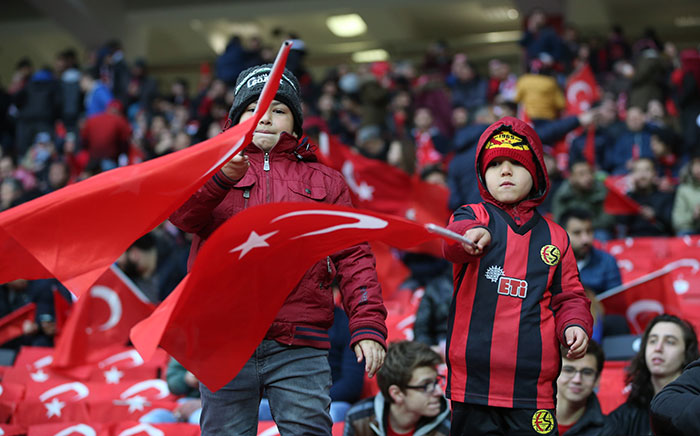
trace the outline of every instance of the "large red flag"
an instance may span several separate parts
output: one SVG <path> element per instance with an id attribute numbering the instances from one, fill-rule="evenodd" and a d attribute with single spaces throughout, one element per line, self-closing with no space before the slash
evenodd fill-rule
<path id="1" fill-rule="evenodd" d="M 605 198 L 603 206 L 606 213 L 613 215 L 635 215 L 640 213 L 641 207 L 638 203 L 625 194 L 617 185 L 613 177 L 606 177 L 604 183 L 607 189 L 607 194 Z"/>
<path id="2" fill-rule="evenodd" d="M 27 436 L 110 436 L 109 427 L 103 424 L 97 423 L 90 423 L 90 424 L 71 422 L 66 422 L 62 423 L 57 423 L 34 425 L 30 426 Z"/>
<path id="3" fill-rule="evenodd" d="M 0 319 L 0 345 L 23 335 L 23 326 L 26 321 L 34 321 L 36 309 L 36 305 L 33 303 L 29 303 L 1 318 Z"/>
<path id="4" fill-rule="evenodd" d="M 438 237 L 416 223 L 387 215 L 334 205 L 302 203 L 273 203 L 250 208 L 234 216 L 217 229 L 203 246 L 196 259 L 189 274 L 152 315 L 132 329 L 131 340 L 145 359 L 160 345 L 211 390 L 218 390 L 235 376 L 261 341 L 287 296 L 314 262 L 337 251 L 364 241 L 379 240 L 400 248 L 406 248 Z"/>
<path id="5" fill-rule="evenodd" d="M 575 72 L 569 78 L 566 88 L 567 113 L 571 115 L 577 115 L 589 109 L 594 103 L 600 99 L 600 90 L 590 67 L 587 63 Z"/>
<path id="6" fill-rule="evenodd" d="M 63 332 L 57 340 L 52 368 L 69 368 L 100 360 L 112 345 L 125 345 L 128 340 L 130 329 L 137 323 L 151 314 L 155 308 L 134 284 L 116 265 L 112 265 L 97 280 L 88 293 L 78 299 L 66 322 Z"/>
<path id="7" fill-rule="evenodd" d="M 626 318 L 632 334 L 642 334 L 648 323 L 657 315 L 667 313 L 682 316 L 681 305 L 674 289 L 669 272 L 680 267 L 691 265 L 684 259 L 673 262 L 658 270 L 625 284 L 601 294 L 597 297 L 603 302 L 606 313 L 624 315 Z"/>
<path id="8" fill-rule="evenodd" d="M 448 205 L 449 191 L 443 186 L 425 182 L 383 161 L 362 156 L 349 147 L 339 142 L 337 138 L 322 132 L 319 137 L 320 159 L 327 165 L 342 173 L 350 189 L 352 200 L 356 207 L 382 213 L 386 213 L 425 223 L 430 222 L 440 225 L 446 224 L 450 216 Z"/>
<path id="9" fill-rule="evenodd" d="M 132 242 L 158 225 L 180 206 L 223 165 L 249 142 L 253 130 L 275 96 L 291 44 L 285 42 L 262 93 L 254 117 L 206 141 L 186 149 L 135 165 L 113 169 L 0 213 L 0 284 L 19 278 L 32 279 L 56 277 L 75 294 L 83 295 L 90 287 Z"/>

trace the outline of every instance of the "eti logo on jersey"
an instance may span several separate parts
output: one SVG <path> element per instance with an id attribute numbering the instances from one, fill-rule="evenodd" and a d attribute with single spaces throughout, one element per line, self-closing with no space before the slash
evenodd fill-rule
<path id="1" fill-rule="evenodd" d="M 485 273 L 486 278 L 497 284 L 498 282 L 497 290 L 498 294 L 526 299 L 527 291 L 528 285 L 527 281 L 520 279 L 504 276 L 506 275 L 502 267 L 493 265 L 488 268 Z"/>

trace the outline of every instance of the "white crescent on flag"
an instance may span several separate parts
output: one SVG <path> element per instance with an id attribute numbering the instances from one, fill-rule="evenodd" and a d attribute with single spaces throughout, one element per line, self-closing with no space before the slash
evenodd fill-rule
<path id="1" fill-rule="evenodd" d="M 638 332 L 643 330 L 639 324 L 637 318 L 641 313 L 648 312 L 659 314 L 664 314 L 664 305 L 660 302 L 656 300 L 644 299 L 645 300 L 640 300 L 633 303 L 627 308 L 626 315 L 628 321 L 637 328 Z"/>
<path id="2" fill-rule="evenodd" d="M 303 210 L 289 213 L 280 216 L 272 220 L 271 223 L 292 217 L 308 215 L 317 215 L 334 216 L 357 219 L 357 221 L 353 223 L 341 224 L 306 233 L 290 238 L 291 240 L 328 233 L 344 229 L 381 229 L 387 227 L 388 222 L 377 217 L 356 213 L 339 211 L 321 210 Z"/>
<path id="3" fill-rule="evenodd" d="M 78 401 L 85 398 L 89 395 L 89 390 L 87 386 L 82 383 L 78 382 L 70 382 L 52 388 L 46 391 L 39 396 L 40 402 L 45 402 L 50 399 L 59 395 L 73 390 L 76 394 L 72 401 Z"/>
<path id="4" fill-rule="evenodd" d="M 148 436 L 165 436 L 163 431 L 148 424 L 143 423 L 138 425 L 137 425 L 121 432 L 118 436 L 131 436 L 136 435 L 144 431 Z"/>
<path id="5" fill-rule="evenodd" d="M 77 432 L 84 436 L 96 436 L 96 431 L 91 427 L 85 424 L 78 424 L 64 429 L 54 435 L 55 436 L 70 436 Z"/>
<path id="6" fill-rule="evenodd" d="M 120 398 L 124 399 L 129 398 L 137 394 L 145 391 L 149 389 L 156 389 L 159 393 L 156 399 L 162 399 L 166 397 L 170 394 L 166 381 L 157 379 L 147 380 L 135 384 L 130 387 L 120 394 Z"/>
<path id="7" fill-rule="evenodd" d="M 110 310 L 110 315 L 105 323 L 98 326 L 98 330 L 103 331 L 109 330 L 115 326 L 120 322 L 122 315 L 122 306 L 121 301 L 117 293 L 112 289 L 108 287 L 100 285 L 96 285 L 91 288 L 90 293 L 91 297 L 102 299 L 108 306 Z M 92 334 L 92 328 L 88 327 L 87 332 Z"/>
<path id="8" fill-rule="evenodd" d="M 141 365 L 145 362 L 142 357 L 137 350 L 131 350 L 121 352 L 106 358 L 98 363 L 98 367 L 102 369 L 106 367 L 122 361 L 131 361 L 128 368 L 136 367 Z"/>

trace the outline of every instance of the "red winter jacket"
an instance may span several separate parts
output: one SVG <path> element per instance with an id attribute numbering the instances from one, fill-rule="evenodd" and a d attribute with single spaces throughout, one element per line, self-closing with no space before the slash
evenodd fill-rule
<path id="1" fill-rule="evenodd" d="M 251 143 L 244 149 L 251 164 L 245 175 L 237 182 L 230 180 L 220 171 L 207 182 L 182 206 L 171 215 L 170 221 L 183 231 L 194 233 L 188 265 L 191 266 L 201 246 L 213 231 L 229 218 L 247 207 L 274 202 L 320 202 L 343 205 L 352 205 L 348 188 L 341 174 L 316 161 L 313 153 L 300 146 L 292 135 L 283 133 L 277 145 L 267 154 Z M 341 251 L 319 261 L 308 270 L 294 290 L 290 293 L 266 335 L 266 339 L 273 339 L 286 345 L 303 345 L 327 349 L 330 345 L 328 331 L 333 321 L 333 297 L 330 282 L 338 275 L 343 304 L 350 320 L 351 346 L 363 339 L 373 339 L 384 346 L 387 333 L 385 324 L 386 312 L 376 274 L 374 258 L 366 242 Z"/>

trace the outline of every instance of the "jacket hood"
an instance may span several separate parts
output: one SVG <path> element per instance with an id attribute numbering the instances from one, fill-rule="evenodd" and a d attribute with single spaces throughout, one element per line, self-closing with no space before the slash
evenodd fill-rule
<path id="1" fill-rule="evenodd" d="M 518 208 L 531 209 L 536 207 L 544 201 L 550 188 L 550 182 L 545 167 L 543 155 L 543 147 L 540 138 L 531 126 L 517 118 L 511 117 L 505 117 L 491 125 L 482 133 L 477 144 L 475 167 L 480 194 L 484 200 L 497 206 L 503 209 L 511 208 L 515 205 L 510 205 L 502 203 L 495 199 L 487 190 L 480 163 L 483 150 L 489 139 L 498 129 L 509 129 L 514 133 L 526 138 L 530 146 L 531 151 L 533 152 L 538 181 L 533 181 L 538 188 L 537 192 L 532 193 L 517 205 Z"/>
<path id="2" fill-rule="evenodd" d="M 280 136 L 278 143 L 274 146 L 270 152 L 270 154 L 281 155 L 287 155 L 290 159 L 308 162 L 317 162 L 317 157 L 314 152 L 316 148 L 309 141 L 307 136 L 303 136 L 300 140 L 285 131 Z M 264 153 L 261 149 L 251 142 L 245 149 L 245 152 L 251 154 Z"/>

